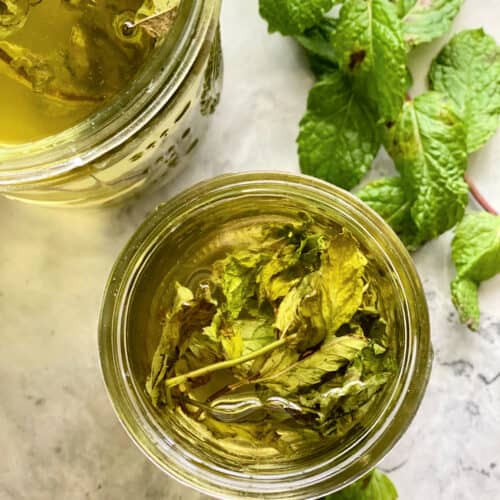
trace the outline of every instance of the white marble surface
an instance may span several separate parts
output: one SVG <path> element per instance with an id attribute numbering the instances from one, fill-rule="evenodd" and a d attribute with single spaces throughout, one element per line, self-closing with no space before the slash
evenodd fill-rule
<path id="1" fill-rule="evenodd" d="M 144 216 L 160 201 L 203 178 L 230 171 L 264 169 L 298 171 L 294 142 L 311 77 L 300 52 L 289 40 L 267 35 L 264 23 L 258 18 L 256 0 L 225 0 L 222 19 L 226 68 L 225 93 L 207 138 L 197 152 L 190 167 L 171 187 L 120 208 L 87 212 L 64 212 L 38 208 L 0 199 L 0 500 L 170 500 L 177 499 L 194 500 L 203 498 L 162 475 L 132 445 L 113 414 L 100 377 L 96 345 L 96 329 L 100 298 L 113 260 Z M 402 500 L 500 500 L 500 278 L 492 280 L 481 289 L 482 329 L 473 335 L 459 325 L 450 303 L 448 285 L 453 273 L 449 258 L 449 234 L 414 255 L 429 298 L 436 358 L 429 390 L 418 415 L 408 433 L 382 463 L 383 470 L 391 471 Z M 471 160 L 470 174 L 500 209 L 498 170 L 500 164 L 500 135 Z M 467 0 L 455 28 L 483 26 L 500 41 L 500 4 L 495 0 Z M 413 62 L 421 75 L 442 42 L 418 51 Z M 388 171 L 392 166 L 383 156 L 377 162 L 376 173 Z"/>

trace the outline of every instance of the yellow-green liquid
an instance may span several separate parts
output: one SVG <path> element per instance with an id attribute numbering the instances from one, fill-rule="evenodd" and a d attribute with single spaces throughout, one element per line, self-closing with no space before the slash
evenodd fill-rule
<path id="1" fill-rule="evenodd" d="M 118 19 L 133 15 L 141 5 L 142 0 L 41 0 L 30 7 L 27 20 L 23 27 L 2 40 L 0 35 L 0 144 L 19 144 L 45 138 L 73 126 L 92 114 L 117 94 L 137 73 L 152 46 L 152 41 L 144 34 L 129 41 L 119 36 L 113 23 Z M 17 74 L 9 57 L 13 46 L 17 50 L 24 51 L 42 63 L 49 60 L 51 82 L 48 87 L 36 88 L 24 74 L 26 70 L 17 68 Z M 83 36 L 85 46 L 75 51 L 74 38 L 77 33 Z M 62 95 L 58 94 L 58 70 L 64 73 Z M 4 4 L 0 1 L 0 15 Z"/>

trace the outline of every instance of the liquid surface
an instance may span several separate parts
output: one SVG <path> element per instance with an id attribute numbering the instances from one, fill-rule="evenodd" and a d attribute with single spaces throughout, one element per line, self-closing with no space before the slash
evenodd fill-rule
<path id="1" fill-rule="evenodd" d="M 132 19 L 142 4 L 142 0 L 39 0 L 0 0 L 0 144 L 18 144 L 41 139 L 62 131 L 78 123 L 101 107 L 118 93 L 134 77 L 152 48 L 153 40 L 142 31 L 131 36 L 122 35 L 121 27 L 125 19 Z"/>

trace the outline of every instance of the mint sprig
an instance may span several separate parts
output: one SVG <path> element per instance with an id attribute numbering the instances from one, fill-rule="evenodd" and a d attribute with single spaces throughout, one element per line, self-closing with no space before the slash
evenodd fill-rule
<path id="1" fill-rule="evenodd" d="M 429 73 L 430 91 L 412 100 L 406 93 L 413 79 L 408 71 L 408 55 L 414 47 L 444 35 L 449 29 L 464 0 L 342 0 L 340 11 L 329 12 L 323 3 L 322 14 L 318 1 L 300 0 L 300 8 L 293 9 L 294 15 L 309 12 L 308 19 L 316 18 L 315 23 L 295 23 L 294 29 L 279 30 L 294 35 L 308 53 L 312 68 L 319 81 L 311 90 L 306 113 L 300 124 L 298 147 L 301 170 L 347 189 L 353 189 L 370 169 L 382 142 L 394 161 L 400 176 L 372 181 L 357 194 L 388 222 L 411 251 L 459 224 L 464 215 L 470 189 L 477 200 L 478 194 L 466 171 L 467 155 L 483 146 L 494 134 L 500 122 L 500 49 L 494 40 L 482 30 L 467 30 L 453 37 L 437 57 Z M 461 279 L 453 285 L 453 300 L 463 321 L 475 330 L 479 323 L 479 308 L 471 286 Z M 261 0 L 261 13 L 269 22 L 271 31 L 282 22 L 289 23 L 290 10 L 274 8 L 271 18 L 262 5 L 284 3 Z M 477 242 L 464 240 L 461 245 L 479 253 Z M 479 200 L 481 207 L 495 214 L 486 202 Z M 294 2 L 290 0 L 286 4 L 290 7 Z"/>

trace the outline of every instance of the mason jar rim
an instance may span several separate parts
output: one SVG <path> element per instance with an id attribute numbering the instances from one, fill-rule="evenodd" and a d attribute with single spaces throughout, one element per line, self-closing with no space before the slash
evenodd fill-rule
<path id="1" fill-rule="evenodd" d="M 101 368 L 109 396 L 118 418 L 131 438 L 144 454 L 163 471 L 186 485 L 218 498 L 274 498 L 284 500 L 318 498 L 337 491 L 363 476 L 381 460 L 408 428 L 421 402 L 429 379 L 432 360 L 428 311 L 421 283 L 410 255 L 392 229 L 373 211 L 350 193 L 312 177 L 282 173 L 259 172 L 225 175 L 198 184 L 159 206 L 142 224 L 118 258 L 112 271 L 104 294 L 99 325 L 99 347 Z M 231 196 L 236 191 L 248 195 L 259 193 L 275 193 L 314 198 L 318 197 L 331 203 L 333 211 L 343 210 L 351 220 L 364 225 L 367 232 L 383 249 L 405 295 L 405 336 L 403 359 L 398 375 L 399 379 L 383 409 L 370 427 L 353 446 L 354 450 L 347 449 L 341 462 L 331 469 L 333 459 L 306 470 L 287 474 L 258 477 L 210 466 L 191 453 L 187 453 L 163 434 L 161 426 L 142 403 L 127 361 L 126 338 L 127 305 L 140 275 L 155 248 L 182 219 Z"/>
<path id="2" fill-rule="evenodd" d="M 202 47 L 206 32 L 210 29 L 211 17 L 219 10 L 220 0 L 182 0 L 177 19 L 184 22 L 176 22 L 172 29 L 172 36 L 167 37 L 160 47 L 152 52 L 151 58 L 128 87 L 122 90 L 112 101 L 84 120 L 72 127 L 60 133 L 34 142 L 11 145 L 1 145 L 0 150 L 0 186 L 13 186 L 45 180 L 68 173 L 76 169 L 83 167 L 120 147 L 143 128 L 171 99 L 189 73 Z"/>

